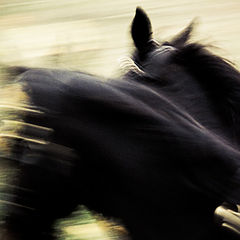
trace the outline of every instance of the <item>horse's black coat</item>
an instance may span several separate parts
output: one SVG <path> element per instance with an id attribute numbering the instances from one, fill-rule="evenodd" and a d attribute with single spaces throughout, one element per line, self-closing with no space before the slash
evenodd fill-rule
<path id="1" fill-rule="evenodd" d="M 160 45 L 152 40 L 150 21 L 144 12 L 138 8 L 132 26 L 132 36 L 136 46 L 136 51 L 133 58 L 135 64 L 123 78 L 104 82 L 92 76 L 78 72 L 44 69 L 15 69 L 16 74 L 22 73 L 19 81 L 29 96 L 32 104 L 45 114 L 26 116 L 25 122 L 46 127 L 53 130 L 42 129 L 43 140 L 51 142 L 47 144 L 21 142 L 22 156 L 19 160 L 22 173 L 18 185 L 32 191 L 18 190 L 11 201 L 29 208 L 9 207 L 5 227 L 19 239 L 51 239 L 51 225 L 58 218 L 67 215 L 80 203 L 107 216 L 119 218 L 128 229 L 132 239 L 206 239 L 231 239 L 214 226 L 213 215 L 215 208 L 224 201 L 240 204 L 239 173 L 240 154 L 238 149 L 240 140 L 239 128 L 240 114 L 240 74 L 229 63 L 207 51 L 203 45 L 187 43 L 191 30 L 192 24 L 171 42 Z M 25 128 L 26 133 L 32 137 L 35 133 Z"/>

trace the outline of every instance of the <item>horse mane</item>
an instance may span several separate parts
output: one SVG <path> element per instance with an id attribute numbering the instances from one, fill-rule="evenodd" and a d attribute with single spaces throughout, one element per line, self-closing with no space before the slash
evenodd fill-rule
<path id="1" fill-rule="evenodd" d="M 207 46 L 195 43 L 184 45 L 180 50 L 175 56 L 175 62 L 183 66 L 199 81 L 201 85 L 212 100 L 213 101 L 218 112 L 225 120 L 228 127 L 232 128 L 233 134 L 239 144 L 240 140 L 240 72 L 235 68 L 231 62 L 210 52 L 207 48 Z"/>
<path id="2" fill-rule="evenodd" d="M 178 49 L 173 56 L 172 63 L 181 66 L 196 79 L 210 100 L 211 100 L 215 107 L 215 111 L 219 114 L 224 121 L 224 125 L 231 130 L 233 139 L 238 143 L 240 143 L 240 73 L 233 64 L 228 60 L 216 55 L 210 51 L 208 46 L 197 43 L 188 43 L 186 38 L 191 34 L 193 22 L 182 32 L 178 38 L 168 43 L 169 45 L 177 48 Z M 145 82 L 153 82 L 156 87 L 164 85 L 164 81 L 156 81 L 151 75 L 151 73 L 146 72 L 137 64 L 138 60 L 136 52 L 131 59 L 126 57 L 122 63 L 122 67 L 126 74 L 124 75 L 126 79 L 130 78 Z M 161 80 L 165 78 L 160 76 Z"/>

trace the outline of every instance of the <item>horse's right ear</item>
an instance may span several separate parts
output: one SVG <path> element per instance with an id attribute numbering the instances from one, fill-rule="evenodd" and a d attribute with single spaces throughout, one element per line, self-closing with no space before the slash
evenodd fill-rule
<path id="1" fill-rule="evenodd" d="M 137 7 L 135 16 L 132 22 L 131 31 L 132 38 L 137 49 L 141 52 L 146 51 L 151 41 L 150 41 L 152 38 L 152 29 L 150 20 L 144 10 L 139 7 Z"/>

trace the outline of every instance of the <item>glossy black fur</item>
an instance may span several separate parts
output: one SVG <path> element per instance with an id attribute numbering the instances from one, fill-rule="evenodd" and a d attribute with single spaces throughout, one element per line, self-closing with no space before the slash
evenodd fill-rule
<path id="1" fill-rule="evenodd" d="M 18 144 L 21 148 L 19 161 L 22 172 L 17 182 L 19 186 L 32 190 L 30 192 L 20 189 L 15 192 L 16 196 L 11 201 L 32 208 L 33 210 L 11 206 L 8 211 L 5 227 L 13 234 L 15 239 L 51 239 L 51 225 L 59 217 L 67 216 L 79 204 L 84 204 L 90 209 L 121 220 L 128 230 L 133 240 L 161 240 L 189 239 L 193 240 L 232 239 L 214 225 L 213 217 L 215 208 L 223 202 L 240 203 L 239 172 L 240 112 L 240 73 L 230 64 L 221 58 L 210 53 L 203 45 L 186 43 L 191 33 L 192 25 L 170 42 L 159 44 L 152 40 L 151 24 L 146 14 L 138 7 L 132 26 L 132 35 L 136 48 L 133 58 L 134 62 L 126 75 L 119 79 L 104 81 L 84 73 L 58 70 L 15 68 L 19 80 L 30 97 L 32 105 L 41 110 L 44 114 L 29 114 L 24 121 L 53 129 L 49 132 L 42 130 L 43 139 L 52 143 L 44 145 L 22 142 Z M 28 135 L 34 136 L 34 133 L 26 129 Z"/>

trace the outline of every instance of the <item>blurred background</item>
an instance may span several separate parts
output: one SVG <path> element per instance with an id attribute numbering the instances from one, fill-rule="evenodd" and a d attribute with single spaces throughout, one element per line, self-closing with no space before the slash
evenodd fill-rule
<path id="1" fill-rule="evenodd" d="M 212 44 L 222 49 L 221 55 L 228 57 L 234 62 L 239 63 L 240 44 L 238 44 L 240 20 L 240 0 L 200 0 L 196 1 L 186 0 L 144 0 L 140 1 L 132 0 L 113 1 L 109 0 L 40 0 L 0 0 L 0 61 L 12 65 L 21 65 L 75 69 L 79 69 L 107 77 L 116 75 L 118 71 L 119 59 L 131 52 L 132 44 L 129 34 L 130 24 L 134 14 L 136 6 L 142 6 L 148 13 L 152 21 L 155 37 L 165 39 L 175 34 L 185 27 L 193 18 L 198 17 L 198 25 L 195 31 L 195 37 L 199 40 Z"/>
<path id="2" fill-rule="evenodd" d="M 84 71 L 106 77 L 113 77 L 119 75 L 119 62 L 121 58 L 129 55 L 133 50 L 132 42 L 129 34 L 131 21 L 134 16 L 136 6 L 140 6 L 145 9 L 152 21 L 155 38 L 166 40 L 182 30 L 193 18 L 198 17 L 198 24 L 193 38 L 198 41 L 216 46 L 213 50 L 230 60 L 239 67 L 240 61 L 239 27 L 240 23 L 240 0 L 200 0 L 196 1 L 188 0 L 123 0 L 119 1 L 105 0 L 0 0 L 0 63 L 11 65 L 22 65 L 36 67 L 50 67 Z M 102 217 L 90 212 L 81 206 L 70 218 L 59 222 L 56 227 L 65 231 L 59 238 L 66 239 L 117 239 L 120 235 L 121 239 L 127 239 L 126 230 L 110 221 L 106 222 Z"/>

